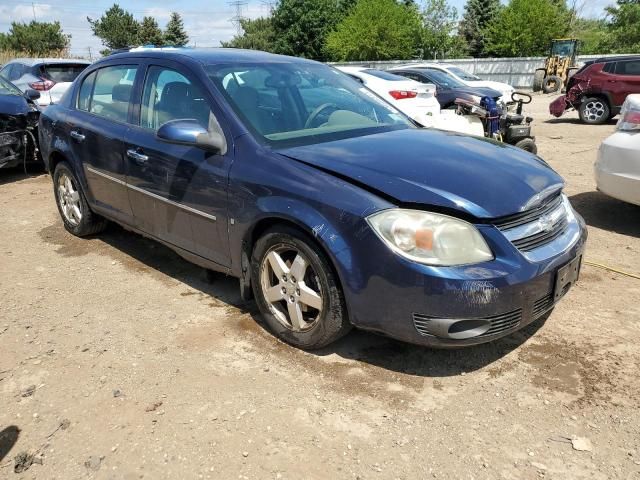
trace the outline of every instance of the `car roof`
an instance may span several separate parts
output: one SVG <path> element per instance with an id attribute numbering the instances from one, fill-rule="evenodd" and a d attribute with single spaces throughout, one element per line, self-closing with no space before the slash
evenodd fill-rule
<path id="1" fill-rule="evenodd" d="M 64 64 L 73 63 L 84 64 L 88 65 L 92 62 L 83 59 L 65 58 L 17 58 L 5 63 L 7 64 L 16 62 L 17 63 L 21 63 L 27 65 L 33 66 L 41 64 Z"/>
<path id="2" fill-rule="evenodd" d="M 182 48 L 171 47 L 167 48 L 141 48 L 126 52 L 111 54 L 98 62 L 114 59 L 141 58 L 162 58 L 169 59 L 179 57 L 186 57 L 203 64 L 226 63 L 232 62 L 255 63 L 319 63 L 314 61 L 295 57 L 274 54 L 255 50 L 248 50 L 219 47 L 207 48 L 192 48 L 188 47 Z"/>
<path id="3" fill-rule="evenodd" d="M 619 61 L 640 60 L 640 55 L 629 55 L 625 56 L 617 56 L 601 57 L 584 63 L 590 64 L 597 63 L 605 63 Z"/>
<path id="4" fill-rule="evenodd" d="M 362 72 L 367 69 L 366 67 L 358 66 L 347 66 L 337 65 L 334 67 L 341 71 L 347 73 L 355 73 Z"/>

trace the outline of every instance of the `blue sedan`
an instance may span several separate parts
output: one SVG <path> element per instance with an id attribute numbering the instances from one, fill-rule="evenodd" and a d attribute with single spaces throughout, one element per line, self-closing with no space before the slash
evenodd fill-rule
<path id="1" fill-rule="evenodd" d="M 59 104 L 49 107 L 40 119 L 40 150 L 52 176 L 56 202 L 65 228 L 77 237 L 98 234 L 110 220 L 165 244 L 193 263 L 238 277 L 243 298 L 254 297 L 270 330 L 283 341 L 304 349 L 321 348 L 342 337 L 354 326 L 417 344 L 446 347 L 476 344 L 500 338 L 546 316 L 578 278 L 586 237 L 585 225 L 562 191 L 564 182 L 540 157 L 487 139 L 418 128 L 408 118 L 343 73 L 317 62 L 251 51 L 224 49 L 152 49 L 113 55 L 95 63 L 82 72 Z"/>

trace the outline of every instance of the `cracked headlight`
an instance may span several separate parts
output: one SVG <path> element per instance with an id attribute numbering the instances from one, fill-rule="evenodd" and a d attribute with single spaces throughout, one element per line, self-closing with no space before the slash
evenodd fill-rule
<path id="1" fill-rule="evenodd" d="M 494 258 L 492 253 L 484 239 L 476 227 L 467 222 L 445 215 L 415 210 L 403 209 L 390 209 L 370 215 L 367 220 L 373 229 L 389 248 L 400 255 L 410 260 L 424 264 L 438 266 L 451 266 L 478 263 L 490 260 Z"/>

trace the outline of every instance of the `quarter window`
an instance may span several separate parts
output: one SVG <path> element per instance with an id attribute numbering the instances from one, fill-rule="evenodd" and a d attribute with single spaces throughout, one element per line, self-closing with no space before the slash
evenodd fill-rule
<path id="1" fill-rule="evenodd" d="M 209 123 L 213 116 L 208 103 L 200 88 L 189 81 L 186 77 L 174 70 L 157 66 L 152 66 L 148 70 L 143 93 L 140 126 L 155 130 L 168 121 L 180 119 L 196 119 L 204 128 L 209 128 Z"/>
<path id="2" fill-rule="evenodd" d="M 89 111 L 90 108 L 91 98 L 93 87 L 96 76 L 96 72 L 93 72 L 84 79 L 81 85 L 80 90 L 78 95 L 77 106 L 79 110 Z"/>
<path id="3" fill-rule="evenodd" d="M 616 73 L 622 75 L 627 75 L 640 76 L 640 60 L 638 61 L 626 61 L 617 63 Z"/>
<path id="4" fill-rule="evenodd" d="M 137 68 L 134 66 L 126 65 L 124 66 L 115 66 L 103 68 L 97 71 L 90 102 L 88 106 L 88 111 L 102 117 L 122 122 L 127 121 L 129 107 L 132 94 L 133 82 Z"/>

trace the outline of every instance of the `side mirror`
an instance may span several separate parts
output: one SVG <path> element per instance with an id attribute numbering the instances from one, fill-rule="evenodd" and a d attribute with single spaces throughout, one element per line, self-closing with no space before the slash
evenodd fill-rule
<path id="1" fill-rule="evenodd" d="M 224 136 L 219 132 L 210 132 L 195 119 L 179 119 L 169 121 L 162 125 L 156 133 L 156 137 L 160 140 L 170 143 L 198 147 L 213 152 L 222 154 L 226 153 L 226 142 Z"/>
<path id="2" fill-rule="evenodd" d="M 24 92 L 24 96 L 28 99 L 34 101 L 40 98 L 41 96 L 40 92 L 36 90 L 32 89 L 28 89 Z"/>

